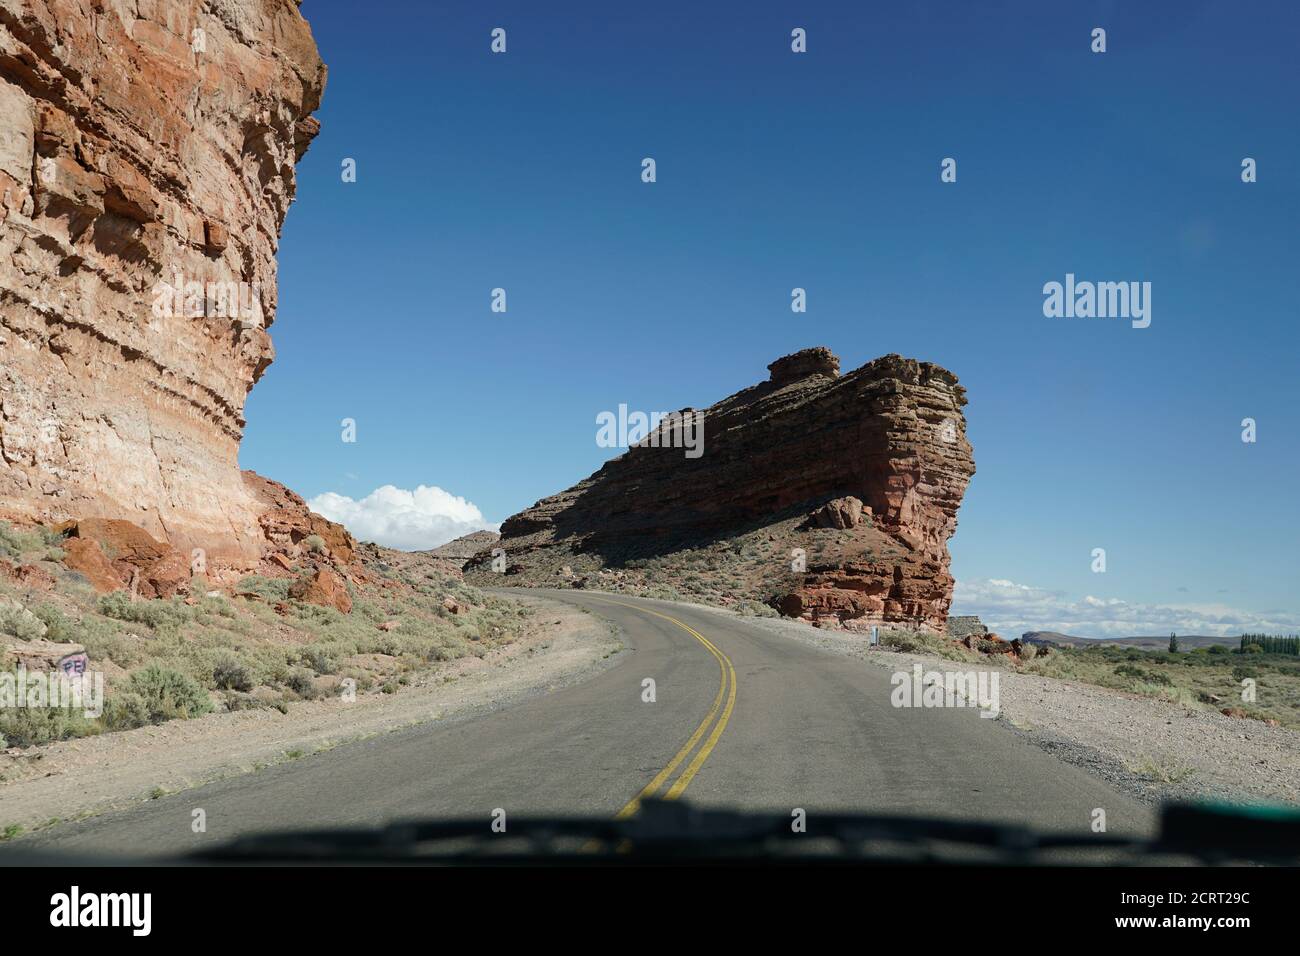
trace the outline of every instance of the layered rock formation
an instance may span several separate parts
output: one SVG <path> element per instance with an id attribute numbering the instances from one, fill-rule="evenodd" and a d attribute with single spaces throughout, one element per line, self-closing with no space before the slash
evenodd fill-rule
<path id="1" fill-rule="evenodd" d="M 827 624 L 901 624 L 943 631 L 953 588 L 947 542 L 956 527 L 957 511 L 974 468 L 963 412 L 965 392 L 951 373 L 935 365 L 889 354 L 841 377 L 838 359 L 827 349 L 815 347 L 772 362 L 769 379 L 703 411 L 703 454 L 692 459 L 661 434 L 644 440 L 571 489 L 541 501 L 502 524 L 500 545 L 507 553 L 506 583 L 554 586 L 559 580 L 597 588 L 629 580 L 623 569 L 652 568 L 639 576 L 675 586 L 693 574 L 725 578 L 729 594 L 766 600 L 785 614 Z M 484 551 L 467 570 L 469 580 L 492 583 L 490 553 Z M 712 567 L 693 560 L 707 550 Z"/>
<path id="2" fill-rule="evenodd" d="M 326 72 L 295 0 L 0 0 L 0 513 L 45 521 L 94 518 L 127 520 L 183 552 L 203 548 L 210 562 L 255 563 L 267 548 L 267 531 L 288 534 L 282 515 L 269 530 L 261 520 L 270 505 L 236 465 L 245 398 L 274 357 L 268 330 L 276 311 L 276 250 L 279 232 L 295 190 L 295 165 L 319 127 L 310 115 L 320 103 Z"/>

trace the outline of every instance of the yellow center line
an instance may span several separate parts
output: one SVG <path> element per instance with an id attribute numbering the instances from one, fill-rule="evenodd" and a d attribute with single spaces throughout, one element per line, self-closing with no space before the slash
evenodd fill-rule
<path id="1" fill-rule="evenodd" d="M 663 797 L 668 800 L 678 798 L 698 772 L 714 748 L 727 725 L 734 707 L 736 696 L 736 675 L 730 659 L 704 636 L 686 624 L 668 615 L 633 604 L 609 599 L 596 598 L 656 616 L 669 621 L 688 632 L 702 644 L 718 661 L 721 678 L 719 690 L 707 715 L 683 746 L 666 766 L 630 801 L 616 814 L 616 819 L 627 818 L 637 811 L 642 800 L 652 796 L 660 789 L 697 745 L 710 725 L 717 718 L 725 696 L 726 706 L 704 745 L 695 756 L 682 774 Z"/>
<path id="2" fill-rule="evenodd" d="M 726 656 L 722 655 L 730 675 L 730 689 L 727 703 L 722 715 L 705 744 L 699 751 L 685 770 L 665 795 L 665 799 L 674 800 L 684 791 L 711 753 L 727 724 L 734 707 L 736 696 L 736 681 L 734 669 Z"/>

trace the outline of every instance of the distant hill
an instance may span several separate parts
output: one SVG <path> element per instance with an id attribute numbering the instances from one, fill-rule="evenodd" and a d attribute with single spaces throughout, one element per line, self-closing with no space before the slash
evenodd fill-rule
<path id="1" fill-rule="evenodd" d="M 463 562 L 467 561 L 480 551 L 496 543 L 501 537 L 496 531 L 480 530 L 460 537 L 437 548 L 418 552 L 430 557 Z"/>
<path id="2" fill-rule="evenodd" d="M 1170 636 L 1139 636 L 1119 638 L 1096 638 L 1080 637 L 1049 631 L 1031 631 L 1022 634 L 1021 640 L 1027 643 L 1060 647 L 1083 647 L 1107 644 L 1152 649 L 1167 649 Z M 1239 646 L 1240 636 L 1228 636 L 1178 635 L 1177 639 L 1180 649 L 1186 650 L 1217 645 L 1233 648 Z"/>

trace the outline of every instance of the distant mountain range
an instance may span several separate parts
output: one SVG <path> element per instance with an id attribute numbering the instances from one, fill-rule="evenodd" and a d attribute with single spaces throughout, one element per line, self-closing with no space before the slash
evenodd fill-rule
<path id="1" fill-rule="evenodd" d="M 1079 647 L 1108 644 L 1144 648 L 1168 648 L 1169 636 L 1139 636 L 1119 638 L 1098 638 L 1080 637 L 1049 631 L 1030 631 L 1022 634 L 1021 640 L 1027 643 L 1060 647 Z M 1181 650 L 1218 645 L 1233 648 L 1238 647 L 1240 640 L 1239 636 L 1224 637 L 1220 636 L 1186 635 L 1178 635 L 1177 639 Z"/>

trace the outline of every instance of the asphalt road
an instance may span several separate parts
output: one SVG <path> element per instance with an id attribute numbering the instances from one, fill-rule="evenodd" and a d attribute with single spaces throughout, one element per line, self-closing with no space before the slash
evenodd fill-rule
<path id="1" fill-rule="evenodd" d="M 617 665 L 589 680 L 499 711 L 457 722 L 423 724 L 76 823 L 60 824 L 0 849 L 0 863 L 11 850 L 125 854 L 177 854 L 253 832 L 380 824 L 407 818 L 481 817 L 487 822 L 497 807 L 511 814 L 611 815 L 634 813 L 638 796 L 648 794 L 710 806 L 780 812 L 843 810 L 1016 822 L 1042 829 L 1087 834 L 1095 807 L 1105 809 L 1110 834 L 1147 834 L 1153 825 L 1153 811 L 1077 768 L 1062 763 L 969 708 L 895 708 L 889 671 L 772 634 L 743 621 L 670 603 L 566 590 L 551 595 L 618 623 L 627 651 Z M 206 811 L 207 833 L 191 832 L 193 809 Z M 655 702 L 643 701 L 646 678 L 654 680 Z"/>

